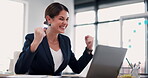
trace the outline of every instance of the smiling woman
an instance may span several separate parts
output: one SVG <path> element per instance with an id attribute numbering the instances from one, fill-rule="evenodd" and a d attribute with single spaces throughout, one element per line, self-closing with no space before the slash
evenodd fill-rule
<path id="1" fill-rule="evenodd" d="M 7 0 L 0 0 L 0 13 L 1 11 L 0 16 L 0 37 L 1 35 L 0 42 L 0 47 L 1 45 L 0 52 L 0 73 L 2 73 L 6 72 L 6 71 L 9 67 L 10 59 L 14 58 L 13 57 L 14 52 L 16 51 L 20 51 L 22 46 L 23 38 L 23 25 L 24 9 L 24 5 L 23 3 Z"/>
<path id="2" fill-rule="evenodd" d="M 51 25 L 47 27 L 47 29 L 40 27 L 35 28 L 35 29 L 34 33 L 30 33 L 26 35 L 25 40 L 26 38 L 23 49 L 15 66 L 15 73 L 18 74 L 25 74 L 27 73 L 31 75 L 62 75 L 62 71 L 69 65 L 71 69 L 72 69 L 74 73 L 81 73 L 82 71 L 87 65 L 91 59 L 93 55 L 92 55 L 93 37 L 89 36 L 85 36 L 85 39 L 86 47 L 82 55 L 78 61 L 75 57 L 75 54 L 72 52 L 71 47 L 71 42 L 69 37 L 61 33 L 65 33 L 65 31 L 68 26 L 69 12 L 66 6 L 60 3 L 56 2 L 54 2 L 47 7 L 45 11 L 45 17 L 46 21 L 45 23 L 49 25 L 49 24 Z"/>

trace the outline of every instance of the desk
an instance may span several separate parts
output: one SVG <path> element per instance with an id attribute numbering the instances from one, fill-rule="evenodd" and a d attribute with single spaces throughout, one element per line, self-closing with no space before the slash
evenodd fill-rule
<path id="1" fill-rule="evenodd" d="M 87 77 L 83 77 L 73 76 L 55 76 L 41 75 L 0 75 L 0 78 L 85 78 Z M 142 76 L 139 78 L 148 78 L 148 76 Z"/>
<path id="2" fill-rule="evenodd" d="M 0 75 L 0 78 L 85 78 L 85 77 L 71 76 L 72 75 L 66 76 L 56 76 L 42 75 Z"/>

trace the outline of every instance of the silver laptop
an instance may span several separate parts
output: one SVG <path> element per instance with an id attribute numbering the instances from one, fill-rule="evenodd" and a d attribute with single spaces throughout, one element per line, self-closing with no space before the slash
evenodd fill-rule
<path id="1" fill-rule="evenodd" d="M 127 49 L 123 48 L 111 47 L 110 46 L 98 45 L 95 50 L 95 51 L 92 62 L 91 64 L 88 72 L 86 78 L 117 78 L 117 77 L 119 73 L 120 68 L 123 62 L 123 60 L 125 56 Z"/>

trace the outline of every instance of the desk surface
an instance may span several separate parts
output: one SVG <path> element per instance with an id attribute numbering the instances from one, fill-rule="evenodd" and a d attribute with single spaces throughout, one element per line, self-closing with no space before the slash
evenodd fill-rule
<path id="1" fill-rule="evenodd" d="M 71 76 L 55 76 L 41 75 L 0 75 L 0 78 L 87 78 L 85 77 L 73 76 L 69 75 Z M 148 76 L 142 76 L 139 78 L 148 78 Z"/>
<path id="2" fill-rule="evenodd" d="M 84 78 L 86 77 L 73 76 L 55 76 L 41 75 L 0 75 L 0 78 Z"/>

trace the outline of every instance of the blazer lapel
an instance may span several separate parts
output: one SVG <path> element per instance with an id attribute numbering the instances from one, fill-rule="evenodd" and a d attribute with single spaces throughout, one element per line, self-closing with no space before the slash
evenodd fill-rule
<path id="1" fill-rule="evenodd" d="M 53 71 L 54 71 L 54 64 L 52 55 L 49 47 L 50 47 L 48 43 L 47 37 L 45 36 L 42 42 L 44 44 L 42 44 L 45 50 L 45 52 L 47 56 L 48 59 Z"/>
<path id="2" fill-rule="evenodd" d="M 58 37 L 59 43 L 63 56 L 63 62 L 62 63 L 56 72 L 57 73 L 62 71 L 67 65 L 67 58 L 68 60 L 67 55 L 68 54 L 66 49 L 67 49 L 65 45 L 65 42 L 61 35 L 59 33 Z"/>

